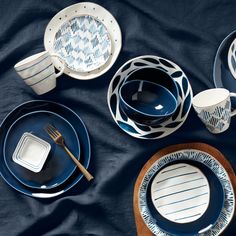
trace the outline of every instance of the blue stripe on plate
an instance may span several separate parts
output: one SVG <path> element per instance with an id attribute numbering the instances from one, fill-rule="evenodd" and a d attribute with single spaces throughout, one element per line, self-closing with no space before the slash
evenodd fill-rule
<path id="1" fill-rule="evenodd" d="M 194 171 L 196 172 L 191 172 L 183 174 L 172 176 L 160 181 L 155 182 L 157 183 L 157 184 L 165 181 L 173 178 L 184 176 L 194 174 L 198 174 L 198 172 Z"/>
<path id="2" fill-rule="evenodd" d="M 24 81 L 29 79 L 39 74 L 47 69 L 51 66 L 52 66 L 52 63 L 48 65 L 40 71 L 28 77 L 23 79 Z"/>
<path id="3" fill-rule="evenodd" d="M 166 204 L 164 204 L 157 207 L 160 208 L 166 206 L 175 204 L 186 201 L 194 199 L 202 196 L 205 195 L 209 194 L 210 193 L 206 192 L 202 194 L 201 194 L 191 197 L 187 198 L 177 201 Z"/>
<path id="4" fill-rule="evenodd" d="M 184 220 L 182 219 L 187 219 L 201 215 L 201 213 L 200 213 L 193 215 L 180 218 L 175 219 L 175 221 Z"/>
<path id="5" fill-rule="evenodd" d="M 47 58 L 48 58 L 48 54 L 46 57 L 32 65 L 28 67 L 24 68 L 20 70 L 15 70 L 18 72 L 20 72 L 28 69 L 40 63 Z M 21 67 L 21 66 L 20 65 L 20 67 Z"/>
<path id="6" fill-rule="evenodd" d="M 163 198 L 173 195 L 178 194 L 184 192 L 190 191 L 196 189 L 203 188 L 201 187 L 206 187 L 207 185 L 206 184 L 204 185 L 198 186 L 196 187 L 183 190 L 176 192 L 161 196 L 153 200 L 155 200 L 155 201 L 160 199 Z"/>
<path id="7" fill-rule="evenodd" d="M 161 174 L 173 171 L 173 170 L 182 169 L 180 168 L 185 168 L 186 166 L 187 165 L 183 166 L 182 166 L 174 168 L 164 171 L 161 172 Z"/>
<path id="8" fill-rule="evenodd" d="M 45 77 L 41 80 L 33 84 L 32 84 L 28 86 L 32 86 L 31 87 L 43 81 L 49 77 L 54 74 L 54 72 L 49 75 Z"/>
<path id="9" fill-rule="evenodd" d="M 196 208 L 200 206 L 208 204 L 209 203 L 201 203 L 203 204 L 196 205 L 191 207 L 185 208 L 171 212 L 165 214 L 165 215 L 169 215 L 181 212 L 191 209 Z"/>
<path id="10" fill-rule="evenodd" d="M 203 179 L 202 176 L 201 178 L 193 179 L 194 180 L 185 181 L 180 183 L 167 186 L 166 187 L 155 190 L 154 192 L 156 192 L 167 189 L 168 188 L 173 187 L 187 183 L 192 182 Z"/>

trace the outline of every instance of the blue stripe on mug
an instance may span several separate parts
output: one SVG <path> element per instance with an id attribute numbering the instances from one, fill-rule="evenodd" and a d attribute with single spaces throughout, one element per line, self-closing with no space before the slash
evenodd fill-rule
<path id="1" fill-rule="evenodd" d="M 24 81 L 30 79 L 39 74 L 47 69 L 54 64 L 52 63 L 48 65 L 45 67 L 45 68 L 38 72 L 30 76 L 23 79 Z"/>
<path id="2" fill-rule="evenodd" d="M 33 84 L 28 85 L 31 86 L 31 87 L 37 84 L 42 82 L 49 77 L 55 73 L 54 71 L 53 73 L 52 73 L 49 75 L 45 77 L 39 81 Z"/>
<path id="3" fill-rule="evenodd" d="M 48 58 L 48 54 L 46 57 L 32 65 L 22 69 L 18 70 L 16 69 L 17 72 L 21 72 L 30 68 L 40 63 L 46 59 Z M 22 65 L 18 67 L 24 66 Z"/>

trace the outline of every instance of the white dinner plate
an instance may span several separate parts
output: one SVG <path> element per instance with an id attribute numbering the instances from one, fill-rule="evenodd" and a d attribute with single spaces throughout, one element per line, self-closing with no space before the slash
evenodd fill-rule
<path id="1" fill-rule="evenodd" d="M 110 69 L 116 60 L 120 52 L 122 43 L 121 30 L 116 20 L 108 10 L 96 4 L 87 2 L 82 2 L 70 6 L 57 13 L 50 21 L 46 28 L 44 36 L 44 45 L 46 50 L 48 50 L 51 54 L 56 53 L 60 55 L 65 61 L 67 66 L 64 73 L 76 79 L 87 80 L 95 78 L 103 74 Z M 62 62 L 57 58 L 52 58 L 55 67 L 60 70 L 62 67 Z"/>

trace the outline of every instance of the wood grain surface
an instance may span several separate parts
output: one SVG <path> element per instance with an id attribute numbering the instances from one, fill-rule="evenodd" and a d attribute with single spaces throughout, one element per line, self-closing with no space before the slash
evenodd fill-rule
<path id="1" fill-rule="evenodd" d="M 147 171 L 153 164 L 155 162 L 162 157 L 170 153 L 178 151 L 184 149 L 194 149 L 206 152 L 211 155 L 217 160 L 218 160 L 228 173 L 230 179 L 232 183 L 234 190 L 235 194 L 236 192 L 236 177 L 233 169 L 231 165 L 228 160 L 224 157 L 222 153 L 215 148 L 207 144 L 203 143 L 188 143 L 184 144 L 180 144 L 169 146 L 159 151 L 151 157 L 142 169 L 136 181 L 134 190 L 133 199 L 133 206 L 134 210 L 135 220 L 137 231 L 138 236 L 153 236 L 152 232 L 151 232 L 145 224 L 141 216 L 138 205 L 138 194 L 141 183 L 144 176 Z"/>

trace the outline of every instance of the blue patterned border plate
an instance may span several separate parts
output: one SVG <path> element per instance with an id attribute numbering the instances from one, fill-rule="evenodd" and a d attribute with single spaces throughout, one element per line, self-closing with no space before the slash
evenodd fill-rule
<path id="1" fill-rule="evenodd" d="M 179 151 L 173 152 L 162 157 L 152 165 L 146 173 L 144 177 L 140 186 L 139 193 L 138 202 L 141 215 L 145 223 L 154 235 L 161 236 L 168 236 L 168 234 L 162 231 L 157 225 L 155 220 L 150 213 L 147 203 L 147 199 L 146 197 L 149 184 L 154 175 L 162 168 L 168 164 L 175 161 L 184 160 L 190 160 L 202 163 L 213 171 L 222 184 L 224 192 L 224 205 L 221 212 L 216 224 L 212 228 L 199 235 L 204 236 L 216 236 L 223 232 L 224 230 L 230 222 L 234 214 L 235 204 L 235 199 L 233 187 L 230 180 L 226 170 L 224 168 L 214 157 L 207 153 L 203 151 L 192 149 L 184 149 Z"/>
<path id="2" fill-rule="evenodd" d="M 182 126 L 187 117 L 191 107 L 192 97 L 192 89 L 190 84 L 185 74 L 178 65 L 166 59 L 156 56 L 148 55 L 137 57 L 132 59 L 126 63 L 118 70 L 114 76 L 111 81 L 108 89 L 107 100 L 109 108 L 113 118 L 119 127 L 124 131 L 130 135 L 137 138 L 144 139 L 155 139 L 162 138 L 172 133 Z M 142 125 L 138 124 L 131 120 L 124 114 L 120 108 L 119 101 L 119 90 L 122 84 L 125 82 L 127 75 L 138 69 L 144 68 L 149 67 L 157 68 L 168 74 L 176 83 L 178 87 L 179 92 L 178 101 L 178 106 L 175 112 L 169 119 L 164 121 L 156 126 L 152 126 Z"/>

